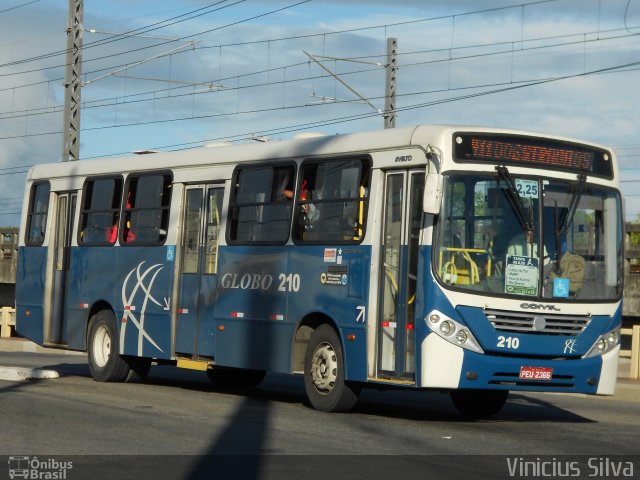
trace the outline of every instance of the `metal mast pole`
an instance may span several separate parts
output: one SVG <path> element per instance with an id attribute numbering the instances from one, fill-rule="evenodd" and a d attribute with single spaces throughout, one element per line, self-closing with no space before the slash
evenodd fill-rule
<path id="1" fill-rule="evenodd" d="M 81 92 L 83 22 L 83 0 L 68 0 L 68 17 L 66 63 L 66 68 L 64 86 L 65 86 L 63 128 L 62 161 L 74 161 L 79 159 L 80 137 L 80 114 Z"/>
<path id="2" fill-rule="evenodd" d="M 397 38 L 387 38 L 387 45 L 386 78 L 385 97 L 384 120 L 384 128 L 395 128 L 396 124 L 396 85 L 397 63 Z"/>

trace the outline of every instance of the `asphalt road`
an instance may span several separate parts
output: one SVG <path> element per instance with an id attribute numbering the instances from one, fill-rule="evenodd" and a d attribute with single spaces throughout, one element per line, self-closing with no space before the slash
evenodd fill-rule
<path id="1" fill-rule="evenodd" d="M 0 364 L 51 368 L 58 371 L 61 378 L 15 382 L 0 381 L 0 453 L 7 456 L 36 456 L 40 459 L 72 459 L 76 470 L 68 470 L 66 478 L 137 478 L 209 478 L 213 471 L 220 475 L 210 478 L 412 478 L 511 478 L 517 461 L 532 460 L 531 469 L 546 458 L 561 465 L 573 465 L 586 478 L 615 462 L 634 468 L 633 475 L 640 475 L 640 419 L 637 402 L 611 398 L 542 394 L 512 394 L 501 413 L 488 421 L 463 421 L 445 393 L 431 392 L 365 390 L 355 411 L 345 414 L 328 414 L 315 411 L 306 405 L 301 378 L 271 374 L 253 391 L 215 391 L 204 373 L 154 365 L 145 383 L 100 383 L 92 380 L 83 356 L 18 353 L 0 353 Z"/>

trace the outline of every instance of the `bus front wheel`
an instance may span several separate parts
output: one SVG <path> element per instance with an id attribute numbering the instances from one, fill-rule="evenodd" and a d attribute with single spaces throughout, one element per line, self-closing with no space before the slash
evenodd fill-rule
<path id="1" fill-rule="evenodd" d="M 465 417 L 472 419 L 477 419 L 488 418 L 496 414 L 501 410 L 505 403 L 509 394 L 509 390 L 470 390 L 461 389 L 450 391 L 450 395 L 454 405 L 459 412 Z"/>
<path id="2" fill-rule="evenodd" d="M 88 336 L 88 358 L 89 368 L 92 376 L 96 381 L 107 382 L 117 382 L 126 380 L 130 372 L 130 366 L 118 353 L 117 339 L 118 335 L 114 314 L 108 310 L 103 310 L 92 316 Z"/>
<path id="3" fill-rule="evenodd" d="M 304 384 L 307 397 L 313 408 L 321 411 L 332 412 L 347 411 L 354 407 L 357 402 L 360 389 L 358 385 L 345 381 L 343 353 L 340 341 L 333 328 L 326 324 L 318 327 L 312 334 L 306 351 L 305 358 Z"/>

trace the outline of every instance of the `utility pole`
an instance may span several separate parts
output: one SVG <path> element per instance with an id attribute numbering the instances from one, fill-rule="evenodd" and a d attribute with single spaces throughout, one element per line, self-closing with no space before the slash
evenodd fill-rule
<path id="1" fill-rule="evenodd" d="M 82 54 L 83 26 L 83 0 L 68 0 L 68 17 L 66 63 L 65 79 L 64 84 L 65 88 L 63 126 L 62 161 L 74 161 L 79 159 L 80 139 L 80 114 L 81 94 Z"/>
<path id="2" fill-rule="evenodd" d="M 396 85 L 397 63 L 397 38 L 387 38 L 387 45 L 386 76 L 384 119 L 384 128 L 395 128 L 396 124 Z"/>
<path id="3" fill-rule="evenodd" d="M 396 124 L 396 89 L 397 67 L 397 38 L 387 38 L 387 52 L 386 63 L 372 62 L 362 60 L 322 56 L 317 57 L 303 50 L 303 51 L 309 58 L 343 85 L 384 118 L 384 128 L 395 128 Z M 333 72 L 318 59 L 328 60 L 336 60 L 375 65 L 379 67 L 384 67 L 386 71 L 385 96 L 385 106 L 384 111 L 379 110 L 375 105 L 351 86 L 337 74 Z M 333 101 L 338 101 L 336 98 L 321 97 L 323 103 L 328 100 Z M 311 96 L 316 96 L 314 92 Z"/>

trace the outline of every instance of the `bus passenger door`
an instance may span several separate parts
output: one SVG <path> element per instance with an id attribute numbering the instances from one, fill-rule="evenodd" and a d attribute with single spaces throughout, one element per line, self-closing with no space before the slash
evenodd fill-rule
<path id="1" fill-rule="evenodd" d="M 382 238 L 380 280 L 380 311 L 378 317 L 378 371 L 381 378 L 395 378 L 414 381 L 415 369 L 415 351 L 414 322 L 419 244 L 423 217 L 422 202 L 424 187 L 424 171 L 391 171 L 386 174 L 382 232 Z"/>
<path id="2" fill-rule="evenodd" d="M 67 340 L 65 316 L 64 312 L 66 303 L 68 274 L 70 265 L 69 258 L 77 198 L 77 193 L 62 193 L 57 196 L 56 216 L 53 249 L 49 254 L 53 254 L 53 268 L 51 298 L 50 322 L 45 332 L 47 342 L 54 344 L 66 344 Z"/>
<path id="3" fill-rule="evenodd" d="M 220 225 L 224 188 L 219 185 L 197 185 L 187 187 L 185 194 L 183 226 L 183 237 L 179 292 L 177 311 L 175 352 L 194 356 L 214 356 L 213 312 L 216 298 L 218 238 L 220 233 Z"/>

